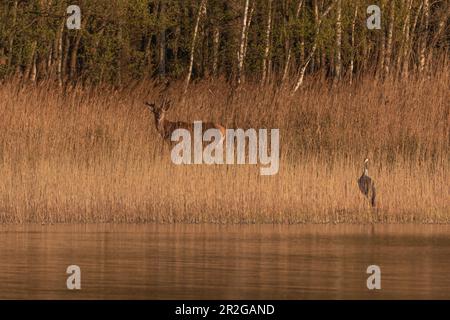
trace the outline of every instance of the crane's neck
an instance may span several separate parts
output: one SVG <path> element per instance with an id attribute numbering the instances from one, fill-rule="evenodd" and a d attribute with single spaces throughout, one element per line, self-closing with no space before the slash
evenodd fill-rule
<path id="1" fill-rule="evenodd" d="M 368 165 L 366 161 L 364 164 L 363 174 L 367 176 L 368 174 Z"/>

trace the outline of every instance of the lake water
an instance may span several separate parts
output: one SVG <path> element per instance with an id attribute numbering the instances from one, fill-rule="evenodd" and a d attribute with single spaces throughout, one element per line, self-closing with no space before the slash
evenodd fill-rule
<path id="1" fill-rule="evenodd" d="M 346 225 L 238 226 L 196 225 L 80 225 L 26 226 L 0 225 L 0 299 L 226 299 L 398 299 L 402 298 L 421 299 L 450 299 L 450 226 L 394 225 L 370 225 L 350 226 Z M 67 290 L 66 285 L 66 267 L 77 264 L 81 269 L 81 290 Z M 366 284 L 367 276 L 366 270 L 369 265 L 378 265 L 381 269 L 381 290 L 368 290 Z"/>

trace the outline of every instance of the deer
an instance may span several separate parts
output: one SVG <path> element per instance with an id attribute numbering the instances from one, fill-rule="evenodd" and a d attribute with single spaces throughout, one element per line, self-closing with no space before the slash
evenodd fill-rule
<path id="1" fill-rule="evenodd" d="M 194 128 L 194 124 L 181 121 L 177 121 L 173 122 L 166 119 L 166 115 L 172 104 L 171 100 L 167 99 L 163 99 L 162 103 L 158 107 L 155 102 L 145 102 L 145 103 L 154 116 L 155 124 L 157 130 L 162 138 L 170 144 L 173 131 L 180 129 L 185 129 L 193 133 Z M 226 131 L 225 127 L 217 123 L 211 122 L 203 122 L 202 125 L 203 130 L 205 131 L 209 129 L 218 129 L 222 136 L 221 142 L 224 140 Z"/>

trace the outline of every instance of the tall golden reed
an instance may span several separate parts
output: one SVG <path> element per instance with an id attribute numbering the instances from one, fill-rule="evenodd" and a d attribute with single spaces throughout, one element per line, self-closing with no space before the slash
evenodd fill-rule
<path id="1" fill-rule="evenodd" d="M 98 86 L 78 86 L 61 90 L 49 84 L 25 85 L 12 81 L 0 84 L 0 223 L 87 223 L 94 222 L 281 223 L 348 223 L 391 222 L 450 223 L 449 171 L 450 117 L 449 65 L 444 65 L 441 70 L 429 76 L 401 81 L 378 81 L 367 77 L 351 87 L 346 84 L 331 86 L 320 80 L 313 81 L 295 95 L 271 85 L 262 87 L 249 84 L 234 92 L 221 80 L 200 82 L 191 86 L 184 105 L 175 104 L 169 115 L 169 119 L 186 121 L 203 120 L 216 121 L 230 128 L 279 128 L 281 139 L 280 172 L 274 176 L 260 176 L 258 165 L 203 165 L 177 166 L 171 163 L 168 149 L 158 135 L 151 115 L 143 104 L 144 100 L 158 99 L 158 89 L 151 83 L 140 83 L 121 89 Z M 369 174 L 375 179 L 378 195 L 376 210 L 369 208 L 356 183 L 365 156 L 371 158 Z M 174 101 L 180 101 L 181 84 L 175 84 L 168 93 Z"/>

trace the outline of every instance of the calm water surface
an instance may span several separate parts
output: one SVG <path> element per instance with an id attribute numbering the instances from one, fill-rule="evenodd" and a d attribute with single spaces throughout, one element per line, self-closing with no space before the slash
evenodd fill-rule
<path id="1" fill-rule="evenodd" d="M 98 299 L 336 299 L 398 299 L 402 298 L 423 299 L 450 299 L 450 226 L 375 225 L 357 226 L 270 226 L 162 225 L 86 225 L 22 226 L 0 225 L 0 299 L 71 299 L 75 298 Z M 81 290 L 66 290 L 66 267 L 73 264 L 81 266 Z M 369 291 L 366 286 L 366 268 L 373 264 L 381 266 L 381 290 Z"/>

